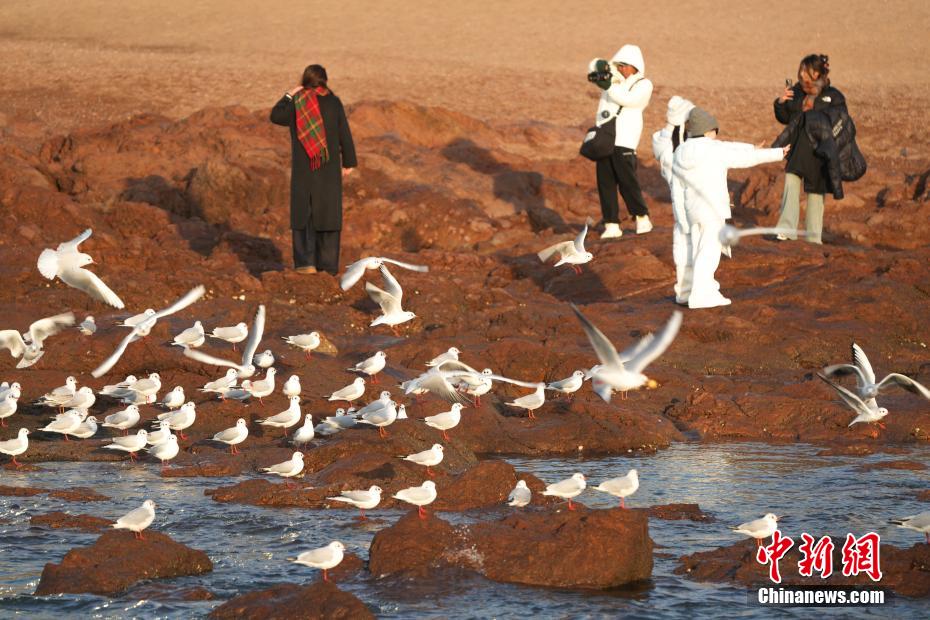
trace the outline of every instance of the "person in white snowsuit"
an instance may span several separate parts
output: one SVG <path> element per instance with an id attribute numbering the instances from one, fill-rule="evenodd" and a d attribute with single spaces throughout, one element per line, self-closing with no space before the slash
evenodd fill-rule
<path id="1" fill-rule="evenodd" d="M 747 168 L 760 164 L 782 160 L 789 148 L 758 149 L 752 144 L 716 140 L 719 125 L 713 116 L 701 108 L 695 108 L 690 112 L 686 125 L 687 140 L 674 152 L 673 173 L 682 187 L 685 211 L 691 239 L 693 262 L 692 285 L 688 303 L 690 309 L 729 305 L 732 301 L 720 294 L 719 285 L 714 276 L 723 248 L 718 236 L 727 219 L 731 217 L 729 194 L 727 186 L 727 171 L 731 168 Z"/>
<path id="2" fill-rule="evenodd" d="M 686 139 L 685 126 L 689 113 L 695 107 L 693 103 L 676 95 L 669 100 L 667 114 L 667 125 L 653 134 L 652 141 L 654 155 L 660 166 L 661 176 L 669 183 L 674 221 L 673 234 L 673 258 L 676 270 L 676 281 L 674 289 L 677 304 L 687 305 L 691 290 L 691 276 L 693 271 L 691 242 L 687 217 L 685 212 L 683 190 L 680 182 L 676 181 L 672 171 L 674 152 Z"/>

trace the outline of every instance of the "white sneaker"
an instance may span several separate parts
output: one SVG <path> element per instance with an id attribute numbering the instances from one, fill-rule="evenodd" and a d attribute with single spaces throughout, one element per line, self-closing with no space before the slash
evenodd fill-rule
<path id="1" fill-rule="evenodd" d="M 688 305 L 689 309 L 698 309 L 711 308 L 721 306 L 729 306 L 732 302 L 730 299 L 718 294 L 717 296 L 703 301 L 695 300 L 694 297 L 689 298 Z"/>
<path id="2" fill-rule="evenodd" d="M 605 239 L 618 238 L 622 237 L 622 231 L 618 223 L 605 223 L 605 231 L 601 234 L 600 239 Z"/>
<path id="3" fill-rule="evenodd" d="M 636 216 L 636 234 L 644 234 L 649 232 L 654 228 L 650 220 L 648 215 L 644 216 Z"/>

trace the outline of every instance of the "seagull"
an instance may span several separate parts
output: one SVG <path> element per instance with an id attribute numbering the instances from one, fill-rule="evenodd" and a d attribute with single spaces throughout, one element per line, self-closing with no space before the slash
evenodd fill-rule
<path id="1" fill-rule="evenodd" d="M 328 500 L 347 503 L 354 506 L 360 510 L 360 519 L 366 519 L 364 511 L 374 509 L 380 503 L 381 499 L 382 490 L 379 486 L 373 485 L 367 490 L 352 490 L 342 491 L 340 497 L 327 497 Z"/>
<path id="2" fill-rule="evenodd" d="M 229 445 L 231 454 L 240 454 L 236 446 L 244 441 L 248 436 L 248 430 L 245 419 L 239 418 L 235 426 L 216 433 L 212 439 Z"/>
<path id="3" fill-rule="evenodd" d="M 638 473 L 636 469 L 632 469 L 624 476 L 607 480 L 603 482 L 594 489 L 620 498 L 621 502 L 621 508 L 625 508 L 625 497 L 629 496 L 635 493 L 639 487 Z"/>
<path id="4" fill-rule="evenodd" d="M 323 575 L 323 581 L 329 582 L 327 571 L 333 568 L 343 561 L 345 545 L 338 541 L 334 541 L 324 547 L 301 553 L 292 562 L 314 568 L 322 569 Z"/>
<path id="5" fill-rule="evenodd" d="M 516 485 L 507 498 L 509 506 L 520 507 L 524 507 L 530 503 L 532 495 L 531 491 L 524 480 L 519 480 Z"/>
<path id="6" fill-rule="evenodd" d="M 721 229 L 719 233 L 719 241 L 728 256 L 730 248 L 739 244 L 742 237 L 752 235 L 788 235 L 807 236 L 806 232 L 789 228 L 767 227 L 757 227 L 745 229 L 740 229 L 726 223 Z"/>
<path id="7" fill-rule="evenodd" d="M 393 328 L 416 317 L 413 312 L 403 310 L 402 305 L 403 291 L 398 282 L 383 264 L 380 268 L 383 277 L 385 288 L 384 290 L 367 281 L 365 287 L 371 299 L 381 307 L 382 315 L 374 319 L 369 326 L 373 327 L 383 324 L 388 325 Z"/>
<path id="8" fill-rule="evenodd" d="M 171 410 L 177 409 L 183 405 L 185 401 L 185 394 L 182 386 L 175 386 L 172 391 L 168 392 L 163 399 L 162 404 L 165 407 Z"/>
<path id="9" fill-rule="evenodd" d="M 18 400 L 20 396 L 20 390 L 17 388 L 12 388 L 0 401 L 0 426 L 5 427 L 7 426 L 5 419 L 12 416 L 17 411 L 18 405 Z"/>
<path id="10" fill-rule="evenodd" d="M 589 218 L 580 233 L 572 240 L 565 241 L 557 243 L 539 252 L 537 255 L 541 261 L 545 263 L 551 257 L 557 253 L 561 256 L 554 266 L 557 267 L 566 264 L 571 265 L 577 274 L 581 274 L 582 272 L 580 265 L 590 262 L 594 258 L 592 253 L 586 250 L 584 246 L 585 239 L 589 226 L 592 222 Z"/>
<path id="11" fill-rule="evenodd" d="M 159 373 L 152 373 L 146 378 L 140 379 L 129 385 L 127 389 L 132 392 L 146 396 L 154 396 L 161 388 L 162 384 Z"/>
<path id="12" fill-rule="evenodd" d="M 118 324 L 120 326 L 133 328 L 139 325 L 154 316 L 156 313 L 155 309 L 147 308 L 144 312 L 130 317 Z"/>
<path id="13" fill-rule="evenodd" d="M 349 428 L 353 428 L 357 426 L 358 422 L 356 415 L 357 412 L 352 414 L 347 414 L 345 410 L 341 408 L 336 410 L 336 415 L 326 417 L 324 421 L 337 426 L 341 429 Z"/>
<path id="14" fill-rule="evenodd" d="M 757 547 L 761 547 L 763 539 L 773 535 L 777 528 L 778 517 L 772 513 L 768 513 L 762 518 L 742 524 L 737 527 L 732 529 L 734 532 L 746 535 L 756 539 Z"/>
<path id="15" fill-rule="evenodd" d="M 205 289 L 201 284 L 190 291 L 171 306 L 157 312 L 150 317 L 134 327 L 130 333 L 122 340 L 113 354 L 91 373 L 93 377 L 98 378 L 109 372 L 117 363 L 130 343 L 143 338 L 148 335 L 159 319 L 177 312 L 191 305 L 205 294 Z"/>
<path id="16" fill-rule="evenodd" d="M 355 411 L 355 417 L 359 417 L 369 413 L 372 413 L 386 408 L 392 400 L 392 396 L 390 392 L 385 390 L 381 392 L 378 399 Z"/>
<path id="17" fill-rule="evenodd" d="M 158 415 L 158 422 L 166 421 L 170 430 L 178 432 L 180 439 L 188 439 L 182 431 L 192 426 L 196 420 L 196 406 L 194 402 L 190 401 L 182 406 L 178 411 L 163 413 Z"/>
<path id="18" fill-rule="evenodd" d="M 517 398 L 511 402 L 505 404 L 527 410 L 529 419 L 536 419 L 534 411 L 545 404 L 545 395 L 544 391 L 546 387 L 545 383 L 540 382 L 535 385 L 536 389 L 533 393 Z"/>
<path id="19" fill-rule="evenodd" d="M 103 446 L 104 449 L 109 449 L 127 452 L 132 460 L 136 460 L 136 453 L 145 448 L 148 441 L 148 432 L 144 429 L 140 429 L 135 435 L 131 435 L 111 438 L 111 443 Z"/>
<path id="20" fill-rule="evenodd" d="M 442 364 L 448 361 L 458 361 L 460 353 L 459 349 L 455 347 L 450 347 L 447 351 L 432 359 L 424 364 L 428 367 L 434 367 Z"/>
<path id="21" fill-rule="evenodd" d="M 15 458 L 24 453 L 28 448 L 28 436 L 30 432 L 27 428 L 21 428 L 15 438 L 4 441 L 0 441 L 0 453 L 11 456 L 13 465 L 18 469 L 23 466 Z"/>
<path id="22" fill-rule="evenodd" d="M 248 392 L 253 397 L 257 397 L 264 406 L 263 398 L 273 393 L 275 386 L 274 378 L 276 373 L 276 369 L 272 367 L 267 370 L 265 378 L 254 382 L 244 381 L 241 387 Z"/>
<path id="23" fill-rule="evenodd" d="M 420 465 L 426 466 L 427 475 L 432 478 L 434 475 L 430 468 L 437 465 L 442 462 L 444 454 L 443 446 L 439 444 L 434 444 L 430 449 L 398 458 Z"/>
<path id="24" fill-rule="evenodd" d="M 119 430 L 123 430 L 124 434 L 128 434 L 128 429 L 136 425 L 140 420 L 140 411 L 137 405 L 129 405 L 127 408 L 105 417 L 102 426 L 110 428 L 115 428 Z"/>
<path id="25" fill-rule="evenodd" d="M 332 393 L 328 398 L 329 401 L 345 401 L 350 403 L 364 395 L 365 391 L 365 379 L 361 377 L 358 377 L 350 384 Z"/>
<path id="26" fill-rule="evenodd" d="M 397 410 L 392 400 L 387 406 L 365 414 L 358 419 L 358 423 L 364 423 L 378 427 L 379 435 L 383 438 L 388 435 L 384 428 L 395 422 L 397 418 Z"/>
<path id="27" fill-rule="evenodd" d="M 894 519 L 889 522 L 903 528 L 911 529 L 925 534 L 926 542 L 930 546 L 930 511 L 926 511 L 919 514 L 899 519 Z M 24 429 L 19 432 L 22 433 Z M 0 451 L 3 451 L 1 447 Z"/>
<path id="28" fill-rule="evenodd" d="M 326 437 L 340 432 L 344 429 L 338 424 L 327 419 L 325 419 L 314 427 L 314 433 L 318 435 Z"/>
<path id="29" fill-rule="evenodd" d="M 61 243 L 56 250 L 46 249 L 40 254 L 37 264 L 38 269 L 43 276 L 49 280 L 53 280 L 56 276 L 67 285 L 80 290 L 94 298 L 107 304 L 120 309 L 124 308 L 124 304 L 116 294 L 96 275 L 83 267 L 95 263 L 89 254 L 78 252 L 78 246 L 92 235 L 92 229 L 87 229 L 77 237 L 70 241 Z"/>
<path id="30" fill-rule="evenodd" d="M 545 491 L 541 495 L 560 497 L 558 498 L 568 499 L 568 510 L 575 510 L 572 499 L 582 493 L 586 487 L 586 479 L 584 475 L 580 473 L 575 473 L 570 478 L 548 485 Z"/>
<path id="31" fill-rule="evenodd" d="M 66 441 L 68 441 L 68 435 L 77 429 L 83 421 L 78 411 L 73 409 L 60 415 L 54 420 L 40 430 L 53 433 L 58 433 L 64 435 Z"/>
<path id="32" fill-rule="evenodd" d="M 461 419 L 461 412 L 463 405 L 459 403 L 453 403 L 450 410 L 432 416 L 428 416 L 423 419 L 427 426 L 440 430 L 445 440 L 450 440 L 446 432 L 447 431 L 457 426 Z"/>
<path id="33" fill-rule="evenodd" d="M 283 337 L 283 340 L 288 344 L 296 348 L 303 350 L 307 359 L 311 359 L 311 352 L 320 346 L 321 340 L 319 333 L 315 331 L 308 334 L 301 334 L 293 336 Z"/>
<path id="34" fill-rule="evenodd" d="M 147 450 L 150 454 L 161 461 L 163 470 L 167 467 L 167 463 L 178 455 L 179 451 L 178 438 L 172 434 L 168 434 L 165 440 L 151 445 Z M 151 434 L 148 439 L 151 440 Z"/>
<path id="35" fill-rule="evenodd" d="M 62 404 L 63 407 L 68 408 L 79 409 L 85 411 L 91 407 L 92 407 L 96 399 L 92 389 L 89 387 L 85 386 L 78 389 L 70 400 L 66 401 Z"/>
<path id="36" fill-rule="evenodd" d="M 884 429 L 884 423 L 879 421 L 889 414 L 888 410 L 883 407 L 879 407 L 875 398 L 871 398 L 865 401 L 844 387 L 832 382 L 819 372 L 817 376 L 835 390 L 840 397 L 857 415 L 848 425 L 848 427 L 860 422 L 870 423 L 877 422 L 880 427 Z"/>
<path id="37" fill-rule="evenodd" d="M 92 335 L 96 332 L 97 328 L 94 317 L 92 316 L 87 316 L 77 327 L 82 334 L 86 336 Z"/>
<path id="38" fill-rule="evenodd" d="M 461 403 L 466 401 L 465 397 L 457 390 L 450 379 L 458 382 L 459 378 L 463 376 L 480 377 L 481 373 L 466 364 L 453 360 L 447 360 L 438 364 L 425 373 L 402 384 L 405 394 L 430 392 L 451 403 Z"/>
<path id="39" fill-rule="evenodd" d="M 643 386 L 650 380 L 642 373 L 647 366 L 664 352 L 676 337 L 682 323 L 682 312 L 675 311 L 665 326 L 657 335 L 649 334 L 642 339 L 649 342 L 640 348 L 635 357 L 623 362 L 613 345 L 602 332 L 581 313 L 575 305 L 571 304 L 572 309 L 578 318 L 602 366 L 594 376 L 595 381 L 594 388 L 596 392 L 605 402 L 609 402 L 614 389 L 623 393 Z"/>
<path id="40" fill-rule="evenodd" d="M 275 358 L 271 350 L 267 349 L 261 353 L 254 356 L 253 361 L 254 365 L 259 368 L 268 368 L 274 364 Z"/>
<path id="41" fill-rule="evenodd" d="M 31 324 L 28 331 L 22 334 L 14 329 L 0 330 L 0 349 L 8 349 L 13 358 L 21 358 L 15 368 L 20 369 L 32 366 L 44 355 L 43 345 L 46 339 L 59 333 L 74 324 L 75 320 L 73 313 L 69 312 L 37 320 Z"/>
<path id="42" fill-rule="evenodd" d="M 347 291 L 359 281 L 364 274 L 366 269 L 372 270 L 381 268 L 385 262 L 397 266 L 413 271 L 424 273 L 429 271 L 429 267 L 410 264 L 383 257 L 365 257 L 347 266 L 346 270 L 340 280 L 340 285 L 343 291 Z"/>
<path id="43" fill-rule="evenodd" d="M 116 521 L 112 526 L 114 529 L 126 529 L 134 532 L 136 538 L 140 540 L 144 540 L 142 531 L 151 525 L 155 517 L 155 510 L 156 504 L 151 500 L 144 500 L 142 506 L 128 513 Z"/>
<path id="44" fill-rule="evenodd" d="M 288 409 L 282 412 L 264 419 L 258 421 L 259 424 L 273 427 L 282 428 L 286 437 L 287 429 L 299 423 L 301 418 L 300 404 L 300 400 L 299 396 L 291 396 L 289 400 L 290 402 Z"/>
<path id="45" fill-rule="evenodd" d="M 237 372 L 235 368 L 229 368 L 224 376 L 216 380 L 207 383 L 198 391 L 205 392 L 212 392 L 221 394 L 235 385 L 237 381 Z"/>
<path id="46" fill-rule="evenodd" d="M 0 400 L 5 399 L 10 393 L 15 393 L 17 398 L 21 398 L 21 385 L 17 382 L 13 382 L 11 385 L 7 382 L 3 382 L 0 386 Z"/>
<path id="47" fill-rule="evenodd" d="M 581 370 L 575 370 L 569 378 L 547 384 L 546 389 L 559 392 L 568 395 L 569 398 L 572 398 L 574 393 L 580 389 L 585 379 L 585 372 Z"/>
<path id="48" fill-rule="evenodd" d="M 377 384 L 377 374 L 385 368 L 386 362 L 386 354 L 382 351 L 377 351 L 375 354 L 363 360 L 352 367 L 347 369 L 350 372 L 357 372 L 362 373 L 370 377 L 373 384 Z"/>
<path id="49" fill-rule="evenodd" d="M 136 382 L 137 378 L 133 375 L 127 375 L 124 381 L 120 382 L 121 383 L 107 385 L 97 392 L 98 394 L 106 396 L 112 396 L 119 399 L 120 395 L 128 391 L 128 387 Z"/>
<path id="50" fill-rule="evenodd" d="M 76 429 L 68 434 L 80 439 L 86 439 L 95 435 L 98 429 L 98 425 L 95 416 L 87 416 Z"/>
<path id="51" fill-rule="evenodd" d="M 231 327 L 215 327 L 209 335 L 213 338 L 219 339 L 227 342 L 233 344 L 233 349 L 237 350 L 236 344 L 241 342 L 247 338 L 249 331 L 246 322 L 241 322 L 236 325 Z"/>
<path id="52" fill-rule="evenodd" d="M 904 375 L 897 373 L 888 373 L 880 382 L 876 382 L 876 376 L 864 351 L 858 344 L 852 343 L 852 352 L 854 364 L 839 364 L 828 366 L 823 369 L 823 374 L 827 376 L 852 374 L 856 375 L 858 397 L 867 403 L 871 399 L 875 399 L 884 388 L 896 385 L 930 400 L 930 390 L 918 382 Z"/>
<path id="53" fill-rule="evenodd" d="M 303 445 L 310 442 L 314 437 L 314 428 L 313 419 L 311 414 L 306 414 L 303 425 L 296 431 L 292 437 L 292 443 L 299 445 Z"/>
<path id="54" fill-rule="evenodd" d="M 403 489 L 392 496 L 394 498 L 418 507 L 418 516 L 422 519 L 426 518 L 427 514 L 423 507 L 433 502 L 437 497 L 437 493 L 435 483 L 431 480 L 427 480 L 417 487 L 411 487 Z"/>
<path id="55" fill-rule="evenodd" d="M 37 404 L 53 407 L 62 407 L 64 403 L 70 401 L 74 396 L 77 390 L 77 383 L 74 376 L 67 377 L 64 385 L 56 388 L 39 399 Z"/>
<path id="56" fill-rule="evenodd" d="M 301 392 L 300 378 L 296 375 L 291 375 L 282 387 L 283 394 L 288 397 L 299 396 Z"/>
<path id="57" fill-rule="evenodd" d="M 201 321 L 196 321 L 192 327 L 186 329 L 174 337 L 172 344 L 187 348 L 196 348 L 205 343 L 205 333 Z"/>
<path id="58" fill-rule="evenodd" d="M 189 358 L 202 363 L 217 366 L 236 368 L 238 379 L 246 379 L 252 377 L 256 371 L 252 360 L 264 334 L 266 311 L 264 305 L 259 305 L 248 338 L 244 347 L 240 364 L 220 358 L 192 349 L 183 349 L 183 355 Z"/>
<path id="59" fill-rule="evenodd" d="M 490 392 L 493 386 L 493 380 L 494 374 L 491 369 L 485 368 L 480 375 L 473 375 L 470 373 L 456 373 L 453 375 L 457 380 L 457 386 L 458 390 L 469 396 L 473 397 L 475 406 L 480 408 L 481 402 L 481 397 Z"/>
<path id="60" fill-rule="evenodd" d="M 286 479 L 294 477 L 300 474 L 304 468 L 304 453 L 295 450 L 290 460 L 267 467 L 262 468 L 263 471 L 280 476 Z"/>
<path id="61" fill-rule="evenodd" d="M 162 420 L 157 423 L 159 430 L 148 433 L 146 441 L 147 445 L 157 445 L 166 442 L 169 437 L 173 436 L 170 429 L 170 422 L 167 420 Z"/>

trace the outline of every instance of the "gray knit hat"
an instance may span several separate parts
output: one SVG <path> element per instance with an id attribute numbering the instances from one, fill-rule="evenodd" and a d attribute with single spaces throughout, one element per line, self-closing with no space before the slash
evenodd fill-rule
<path id="1" fill-rule="evenodd" d="M 719 128 L 717 119 L 705 110 L 699 107 L 695 107 L 689 114 L 685 127 L 687 135 L 690 138 L 703 136 L 707 132 Z"/>

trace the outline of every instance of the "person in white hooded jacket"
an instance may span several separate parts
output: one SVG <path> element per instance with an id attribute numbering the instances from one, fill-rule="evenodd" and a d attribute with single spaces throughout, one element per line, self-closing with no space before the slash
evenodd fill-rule
<path id="1" fill-rule="evenodd" d="M 676 281 L 674 289 L 677 304 L 687 305 L 692 285 L 691 280 L 693 269 L 691 242 L 687 217 L 685 212 L 683 190 L 681 183 L 676 181 L 672 171 L 674 152 L 686 139 L 685 124 L 694 104 L 688 100 L 676 95 L 669 100 L 667 114 L 667 125 L 652 135 L 653 153 L 660 166 L 661 175 L 669 184 L 674 222 L 673 233 L 673 258 L 676 269 Z"/>
<path id="2" fill-rule="evenodd" d="M 615 147 L 612 156 L 596 161 L 596 174 L 599 198 L 605 226 L 604 239 L 620 237 L 618 189 L 631 216 L 635 217 L 637 234 L 648 233 L 652 228 L 648 212 L 636 174 L 637 161 L 636 154 L 643 127 L 643 111 L 649 103 L 653 89 L 652 83 L 644 76 L 645 66 L 641 49 L 635 45 L 624 45 L 613 57 L 610 62 L 612 76 L 609 84 L 601 95 L 597 109 L 596 126 L 613 121 L 616 125 Z M 596 58 L 589 68 L 593 72 L 598 62 Z"/>
<path id="3" fill-rule="evenodd" d="M 727 185 L 727 171 L 731 168 L 747 168 L 760 164 L 782 160 L 789 148 L 758 149 L 752 144 L 716 140 L 719 125 L 714 117 L 700 108 L 693 108 L 686 123 L 687 140 L 674 153 L 673 174 L 682 187 L 682 195 L 691 239 L 693 262 L 692 286 L 688 302 L 689 308 L 706 308 L 728 305 L 732 302 L 719 292 L 720 287 L 714 276 L 723 248 L 719 236 L 727 218 L 731 217 L 729 195 Z"/>

